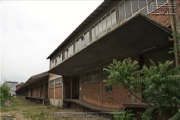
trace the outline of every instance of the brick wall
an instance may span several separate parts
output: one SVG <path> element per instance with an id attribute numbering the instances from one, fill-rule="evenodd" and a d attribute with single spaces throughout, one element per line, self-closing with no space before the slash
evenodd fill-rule
<path id="1" fill-rule="evenodd" d="M 56 87 L 55 90 L 55 99 L 62 99 L 62 87 L 60 86 L 61 87 Z"/>
<path id="2" fill-rule="evenodd" d="M 100 82 L 96 82 L 92 83 L 82 84 L 81 88 L 82 90 L 81 89 L 82 100 L 84 100 L 84 101 L 92 103 L 96 105 L 100 105 L 101 104 L 100 101 Z"/>
<path id="3" fill-rule="evenodd" d="M 92 83 L 82 84 L 82 89 L 80 94 L 82 95 L 82 100 L 83 100 L 90 103 L 100 106 L 111 108 L 119 108 L 125 103 L 131 103 L 136 102 L 140 103 L 141 101 L 135 98 L 132 101 L 132 96 L 127 90 L 122 87 L 118 87 L 117 85 L 113 85 L 112 87 L 112 91 L 110 91 L 106 93 L 106 88 L 104 83 L 102 83 L 102 95 L 100 91 L 101 85 L 100 87 L 100 82 L 94 82 Z M 101 95 L 102 97 L 102 102 L 101 99 Z M 140 95 L 139 96 L 140 98 Z"/>
<path id="4" fill-rule="evenodd" d="M 48 95 L 48 98 L 54 98 L 54 88 L 49 88 L 48 93 L 49 97 Z"/>
<path id="5" fill-rule="evenodd" d="M 156 21 L 161 24 L 167 27 L 171 26 L 170 25 L 170 15 L 160 14 L 153 14 L 156 13 L 161 13 L 161 11 L 166 12 L 168 12 L 168 8 L 160 8 L 156 10 L 155 11 L 148 15 L 147 16 L 151 18 L 151 19 Z"/>

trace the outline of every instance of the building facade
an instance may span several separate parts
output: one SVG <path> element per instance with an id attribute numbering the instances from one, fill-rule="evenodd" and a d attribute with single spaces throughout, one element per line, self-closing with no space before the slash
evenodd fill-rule
<path id="1" fill-rule="evenodd" d="M 62 99 L 64 103 L 64 106 L 77 104 L 90 109 L 100 111 L 105 110 L 105 108 L 114 109 L 119 109 L 128 104 L 130 108 L 136 104 L 141 104 L 141 100 L 137 99 L 124 88 L 114 85 L 111 87 L 107 87 L 102 80 L 106 80 L 108 75 L 102 69 L 107 66 L 113 59 L 122 60 L 129 57 L 134 60 L 138 60 L 140 65 L 150 65 L 149 58 L 156 62 L 160 61 L 163 62 L 167 60 L 175 60 L 178 64 L 179 60 L 172 54 L 168 54 L 170 48 L 177 45 L 172 41 L 173 37 L 171 34 L 174 29 L 172 28 L 177 28 L 174 23 L 180 23 L 179 12 L 179 0 L 125 0 L 115 1 L 105 0 L 102 4 L 81 23 L 48 57 L 50 61 L 50 69 L 49 71 L 51 74 L 49 78 L 49 98 L 56 99 Z M 56 78 L 59 79 L 57 75 L 61 75 L 63 80 L 61 87 L 56 87 Z M 175 4 L 175 8 L 171 6 Z"/>
<path id="2" fill-rule="evenodd" d="M 47 72 L 42 72 L 44 73 L 37 74 L 30 77 L 20 88 L 16 90 L 16 92 L 19 97 L 23 97 L 25 99 L 29 99 L 29 100 L 37 102 L 44 105 L 45 104 L 49 104 L 48 93 L 48 85 L 49 73 Z"/>
<path id="3" fill-rule="evenodd" d="M 5 81 L 5 83 L 8 87 L 9 85 L 10 91 L 11 96 L 15 96 L 16 94 L 15 90 L 16 92 L 16 85 L 18 85 L 18 82 L 9 81 Z"/>

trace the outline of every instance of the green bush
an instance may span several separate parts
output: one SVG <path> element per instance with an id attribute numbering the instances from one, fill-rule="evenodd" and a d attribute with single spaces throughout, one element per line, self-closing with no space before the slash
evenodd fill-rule
<path id="1" fill-rule="evenodd" d="M 10 97 L 10 90 L 9 86 L 6 85 L 8 84 L 2 83 L 4 84 L 0 85 L 0 105 L 4 105 L 3 104 L 6 100 L 10 99 L 11 95 Z"/>

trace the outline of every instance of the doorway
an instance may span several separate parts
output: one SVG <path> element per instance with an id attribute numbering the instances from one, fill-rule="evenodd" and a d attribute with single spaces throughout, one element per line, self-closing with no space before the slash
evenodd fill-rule
<path id="1" fill-rule="evenodd" d="M 79 99 L 79 76 L 75 76 L 73 77 L 72 78 L 72 82 L 71 80 L 72 84 L 72 91 L 71 89 L 72 93 L 72 99 Z"/>

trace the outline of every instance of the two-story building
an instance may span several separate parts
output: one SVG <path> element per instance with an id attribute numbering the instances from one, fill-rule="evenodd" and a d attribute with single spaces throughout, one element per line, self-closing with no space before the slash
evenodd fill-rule
<path id="1" fill-rule="evenodd" d="M 131 95 L 125 88 L 115 85 L 109 88 L 102 81 L 106 79 L 108 75 L 102 69 L 110 63 L 111 63 L 113 59 L 121 60 L 130 57 L 139 61 L 140 66 L 144 65 L 150 65 L 149 58 L 156 62 L 160 61 L 163 62 L 167 60 L 175 60 L 178 64 L 177 55 L 175 58 L 174 54 L 169 54 L 170 49 L 177 45 L 173 40 L 172 31 L 177 28 L 174 24 L 180 20 L 178 16 L 179 4 L 179 0 L 122 0 L 116 1 L 106 0 L 96 9 L 72 32 L 48 57 L 50 61 L 50 68 L 49 73 L 56 74 L 49 78 L 50 89 L 49 87 L 49 98 L 58 99 L 62 99 L 64 102 L 64 106 L 69 105 L 79 105 L 95 111 L 107 111 L 116 108 L 118 109 L 124 107 L 137 107 L 137 104 L 142 102 Z M 57 82 L 58 86 L 61 84 L 61 86 L 56 88 L 56 80 L 63 78 L 63 83 Z M 58 96 L 60 91 L 62 96 Z M 63 77 L 58 77 L 57 75 L 61 75 Z"/>

